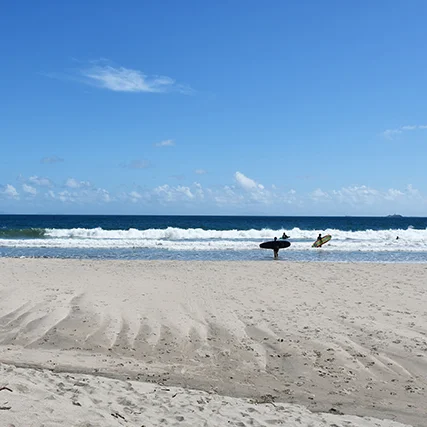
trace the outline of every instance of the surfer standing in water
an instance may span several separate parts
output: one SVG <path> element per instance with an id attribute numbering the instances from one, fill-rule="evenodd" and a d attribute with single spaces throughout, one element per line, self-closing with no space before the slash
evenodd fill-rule
<path id="1" fill-rule="evenodd" d="M 322 236 L 320 232 L 317 238 L 316 242 L 320 242 L 322 240 Z"/>
<path id="2" fill-rule="evenodd" d="M 274 259 L 277 260 L 278 258 L 279 249 L 280 248 L 276 247 L 273 249 L 274 253 Z M 274 241 L 277 241 L 277 237 L 274 237 Z"/>
<path id="3" fill-rule="evenodd" d="M 287 236 L 285 231 L 284 233 L 283 231 L 283 234 L 281 238 L 282 239 L 287 239 L 291 236 Z"/>

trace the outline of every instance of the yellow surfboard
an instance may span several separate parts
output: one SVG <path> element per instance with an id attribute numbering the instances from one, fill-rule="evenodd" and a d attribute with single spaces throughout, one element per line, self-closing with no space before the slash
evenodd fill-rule
<path id="1" fill-rule="evenodd" d="M 313 244 L 312 247 L 320 247 L 324 244 L 331 240 L 332 236 L 330 235 L 324 235 L 320 240 L 316 240 Z"/>

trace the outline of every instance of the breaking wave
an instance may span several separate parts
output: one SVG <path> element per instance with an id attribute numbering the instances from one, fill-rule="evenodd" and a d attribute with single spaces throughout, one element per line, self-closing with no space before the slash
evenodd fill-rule
<path id="1" fill-rule="evenodd" d="M 283 230 L 264 229 L 232 230 L 205 230 L 201 228 L 181 228 L 169 227 L 164 229 L 153 228 L 142 230 L 132 228 L 125 230 L 110 230 L 99 228 L 82 228 L 60 229 L 51 228 L 41 229 L 37 228 L 21 229 L 0 229 L 0 247 L 30 247 L 73 248 L 151 248 L 173 250 L 257 250 L 260 242 L 278 237 L 282 234 Z M 307 230 L 296 228 L 285 231 L 290 235 L 291 249 L 298 250 L 312 250 L 311 245 L 319 233 L 332 235 L 332 239 L 323 249 L 334 251 L 427 251 L 427 229 L 415 229 L 410 226 L 406 229 L 347 231 L 337 229 L 315 230 Z"/>
<path id="2" fill-rule="evenodd" d="M 25 228 L 23 229 L 0 229 L 0 239 L 12 239 L 17 238 L 27 239 L 36 238 L 40 238 L 44 236 L 46 231 L 42 228 Z"/>

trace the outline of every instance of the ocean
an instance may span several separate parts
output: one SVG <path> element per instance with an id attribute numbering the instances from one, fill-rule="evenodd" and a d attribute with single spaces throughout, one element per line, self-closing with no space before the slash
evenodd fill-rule
<path id="1" fill-rule="evenodd" d="M 281 236 L 284 231 L 290 236 L 291 247 L 279 251 L 279 260 L 322 262 L 398 262 L 421 263 L 427 261 L 427 218 L 412 217 L 277 217 L 255 216 L 125 216 L 75 215 L 0 215 L 0 257 L 32 257 L 98 259 L 192 260 L 273 260 L 273 251 L 258 248 L 260 243 Z M 332 240 L 320 249 L 310 247 L 319 233 L 332 235 Z"/>

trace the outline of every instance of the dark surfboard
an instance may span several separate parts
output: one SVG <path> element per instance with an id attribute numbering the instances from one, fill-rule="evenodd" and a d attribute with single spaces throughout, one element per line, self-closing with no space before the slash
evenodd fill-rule
<path id="1" fill-rule="evenodd" d="M 281 249 L 289 247 L 292 244 L 288 241 L 284 240 L 277 240 L 275 241 L 271 241 L 265 242 L 260 244 L 260 248 L 269 249 Z"/>

